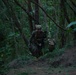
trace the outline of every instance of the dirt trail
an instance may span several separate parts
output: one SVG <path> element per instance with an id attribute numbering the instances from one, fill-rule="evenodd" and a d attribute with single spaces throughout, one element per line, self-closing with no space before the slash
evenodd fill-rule
<path id="1" fill-rule="evenodd" d="M 28 62 L 24 61 L 23 63 L 19 63 L 23 61 L 17 61 L 17 63 L 14 63 L 13 67 L 11 67 L 7 75 L 76 75 L 76 65 L 75 64 L 76 60 L 75 56 L 76 58 L 76 47 L 70 50 L 68 49 L 61 57 L 60 55 L 61 59 L 59 60 L 61 62 L 59 64 L 63 65 L 61 68 L 58 64 L 58 67 L 55 67 L 51 66 L 50 62 L 49 61 L 48 63 L 49 59 L 43 59 L 37 60 L 33 59 L 32 61 L 32 59 L 27 61 Z M 66 62 L 67 63 L 71 63 L 71 65 L 67 65 L 69 64 L 66 65 Z M 60 60 L 62 59 L 64 59 L 64 60 Z M 73 62 L 74 60 L 74 64 Z M 68 62 L 67 61 L 68 59 Z"/>
<path id="2" fill-rule="evenodd" d="M 33 64 L 33 65 L 25 66 L 23 68 L 17 68 L 17 69 L 10 69 L 9 73 L 8 73 L 8 75 L 76 75 L 76 69 L 74 67 L 68 67 L 68 68 L 53 68 L 53 67 L 52 68 L 48 66 L 45 65 L 44 66 L 41 66 L 41 63 L 38 63 L 38 64 L 36 63 L 36 65 Z M 22 74 L 21 73 L 22 73 Z M 24 74 L 23 74 L 24 73 Z"/>

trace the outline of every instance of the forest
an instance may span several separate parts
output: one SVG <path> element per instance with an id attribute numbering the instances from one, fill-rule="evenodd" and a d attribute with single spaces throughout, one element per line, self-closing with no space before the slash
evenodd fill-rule
<path id="1" fill-rule="evenodd" d="M 0 75 L 76 75 L 76 0 L 0 0 Z"/>

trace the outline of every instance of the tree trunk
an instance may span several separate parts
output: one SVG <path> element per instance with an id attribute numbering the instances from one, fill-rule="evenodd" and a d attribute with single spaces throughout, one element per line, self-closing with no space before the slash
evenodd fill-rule
<path id="1" fill-rule="evenodd" d="M 29 22 L 30 28 L 30 32 L 34 31 L 33 30 L 33 26 L 32 17 L 28 15 Z M 29 0 L 28 1 L 28 12 L 32 13 L 31 1 Z"/>
<path id="2" fill-rule="evenodd" d="M 39 24 L 39 7 L 40 6 L 36 5 L 39 4 L 39 0 L 34 0 L 35 3 L 38 3 L 36 4 L 35 5 L 35 21 L 36 19 L 35 24 L 35 25 L 38 24 Z"/>
<path id="3" fill-rule="evenodd" d="M 63 8 L 64 0 L 60 0 L 60 23 L 61 27 L 65 28 L 64 27 L 65 23 L 65 18 L 63 12 L 64 12 L 62 8 Z M 66 41 L 64 31 L 60 30 L 59 34 L 60 36 L 59 35 L 60 41 L 60 48 L 64 47 L 65 43 L 65 39 Z"/>
<path id="4" fill-rule="evenodd" d="M 19 18 L 17 18 L 12 6 L 9 2 L 8 0 L 2 0 L 8 9 L 8 11 L 15 25 L 18 29 L 26 45 L 28 45 L 28 40 L 27 40 L 25 35 L 24 34 L 22 30 L 21 25 L 18 19 Z"/>

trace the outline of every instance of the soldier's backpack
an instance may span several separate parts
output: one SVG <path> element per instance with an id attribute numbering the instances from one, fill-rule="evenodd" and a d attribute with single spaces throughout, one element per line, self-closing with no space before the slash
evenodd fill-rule
<path id="1" fill-rule="evenodd" d="M 36 30 L 35 37 L 35 41 L 39 43 L 43 41 L 44 37 L 44 32 L 42 30 L 38 30 L 37 32 Z"/>

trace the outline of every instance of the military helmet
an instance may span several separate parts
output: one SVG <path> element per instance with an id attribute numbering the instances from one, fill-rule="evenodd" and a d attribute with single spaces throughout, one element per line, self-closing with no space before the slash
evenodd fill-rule
<path id="1" fill-rule="evenodd" d="M 41 25 L 35 25 L 36 29 L 41 29 L 42 28 Z"/>

